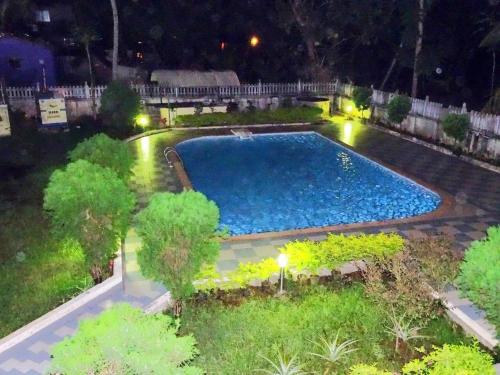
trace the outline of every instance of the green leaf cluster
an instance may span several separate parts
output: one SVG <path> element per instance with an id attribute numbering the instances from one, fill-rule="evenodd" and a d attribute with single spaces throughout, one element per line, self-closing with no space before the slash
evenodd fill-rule
<path id="1" fill-rule="evenodd" d="M 55 233 L 63 238 L 69 238 L 77 241 L 84 251 L 87 265 L 91 267 L 103 268 L 115 252 L 119 241 L 123 236 L 127 229 L 135 203 L 134 195 L 130 192 L 124 182 L 110 169 L 93 164 L 85 160 L 79 160 L 73 163 L 68 164 L 64 170 L 57 170 L 51 175 L 49 183 L 45 190 L 44 207 L 52 218 L 52 227 Z"/>
<path id="2" fill-rule="evenodd" d="M 81 159 L 86 160 L 94 164 L 111 169 L 125 182 L 127 182 L 132 172 L 132 167 L 134 163 L 134 158 L 128 145 L 122 141 L 113 139 L 102 133 L 100 133 L 79 143 L 69 154 L 70 161 L 74 162 Z"/>
<path id="3" fill-rule="evenodd" d="M 350 369 L 349 375 L 391 375 L 394 373 L 387 371 L 383 370 L 379 370 L 376 366 L 363 364 L 359 364 L 352 366 Z"/>
<path id="4" fill-rule="evenodd" d="M 469 248 L 465 253 L 464 260 L 460 267 L 460 273 L 457 279 L 457 282 L 462 292 L 475 303 L 482 308 L 484 308 L 491 322 L 500 328 L 500 230 L 500 226 L 495 226 L 488 229 L 486 238 L 481 240 L 472 242 Z"/>
<path id="5" fill-rule="evenodd" d="M 372 90 L 370 88 L 358 86 L 354 88 L 352 95 L 352 99 L 357 109 L 362 110 L 362 111 L 367 109 L 370 107 L 371 103 Z"/>
<path id="6" fill-rule="evenodd" d="M 107 310 L 95 318 L 83 321 L 75 335 L 67 338 L 55 345 L 52 351 L 53 358 L 50 371 L 54 373 L 77 375 L 100 374 L 157 374 L 200 375 L 204 373 L 200 368 L 190 365 L 191 360 L 198 355 L 195 338 L 191 335 L 185 336 L 177 336 L 179 323 L 175 321 L 169 316 L 160 314 L 152 315 L 144 314 L 141 309 L 134 308 L 127 304 L 118 304 Z"/>
<path id="7" fill-rule="evenodd" d="M 388 117 L 391 122 L 399 124 L 406 118 L 409 113 L 411 109 L 411 102 L 409 97 L 399 95 L 392 98 L 389 103 L 387 109 Z"/>
<path id="8" fill-rule="evenodd" d="M 461 141 L 465 140 L 468 130 L 470 125 L 468 116 L 464 114 L 456 114 L 450 113 L 443 119 L 442 124 L 443 130 L 445 134 L 461 142 Z"/>
<path id="9" fill-rule="evenodd" d="M 470 346 L 462 345 L 455 345 L 445 344 L 443 347 L 437 348 L 432 352 L 420 359 L 416 359 L 406 364 L 403 368 L 403 375 L 455 375 L 459 374 L 470 375 L 494 375 L 495 371 L 492 357 L 487 353 L 481 351 L 477 345 Z"/>
<path id="10" fill-rule="evenodd" d="M 220 245 L 217 235 L 217 229 L 219 222 L 219 210 L 215 203 L 207 199 L 203 194 L 193 191 L 185 191 L 179 194 L 167 193 L 155 194 L 146 208 L 138 214 L 137 231 L 142 240 L 142 247 L 138 253 L 138 261 L 142 272 L 145 276 L 163 283 L 175 299 L 183 299 L 191 295 L 194 291 L 193 283 L 195 275 L 199 272 L 203 263 L 214 263 L 219 253 Z"/>
<path id="11" fill-rule="evenodd" d="M 112 81 L 104 91 L 101 97 L 101 102 L 100 113 L 103 119 L 105 125 L 116 128 L 129 128 L 133 126 L 136 117 L 140 111 L 140 96 L 124 82 L 118 81 Z"/>

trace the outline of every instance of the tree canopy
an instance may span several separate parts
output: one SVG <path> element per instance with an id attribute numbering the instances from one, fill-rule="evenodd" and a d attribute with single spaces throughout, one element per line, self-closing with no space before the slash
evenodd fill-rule
<path id="1" fill-rule="evenodd" d="M 134 163 L 134 158 L 128 145 L 121 141 L 113 139 L 102 133 L 100 133 L 79 143 L 69 154 L 69 159 L 73 162 L 82 159 L 101 166 L 109 168 L 115 172 L 124 182 L 127 182 L 132 172 L 131 169 Z"/>
<path id="2" fill-rule="evenodd" d="M 87 264 L 95 281 L 101 281 L 106 264 L 116 251 L 120 240 L 125 235 L 135 203 L 135 197 L 114 171 L 91 163 L 85 160 L 79 160 L 73 163 L 68 164 L 64 170 L 56 170 L 52 175 L 45 191 L 44 202 L 44 207 L 48 212 L 52 220 L 52 226 L 55 233 L 64 238 L 69 238 L 78 241 L 84 252 Z"/>
<path id="3" fill-rule="evenodd" d="M 54 346 L 52 350 L 53 359 L 51 365 L 50 372 L 55 373 L 78 375 L 99 374 L 157 374 L 200 375 L 205 373 L 199 368 L 188 364 L 198 353 L 195 337 L 191 336 L 177 336 L 179 325 L 171 317 L 162 314 L 152 315 L 147 315 L 139 309 L 126 304 L 118 304 L 107 310 L 95 318 L 83 321 L 74 336 L 66 338 Z"/>
<path id="4" fill-rule="evenodd" d="M 155 194 L 147 207 L 138 214 L 137 231 L 142 240 L 142 247 L 138 253 L 138 262 L 144 275 L 155 280 L 162 282 L 171 293 L 174 299 L 180 300 L 189 296 L 195 291 L 192 283 L 195 276 L 200 270 L 203 263 L 210 263 L 215 261 L 220 249 L 220 243 L 216 237 L 216 233 L 219 222 L 219 211 L 215 203 L 207 199 L 202 193 L 191 191 L 185 191 L 179 194 L 167 193 Z"/>

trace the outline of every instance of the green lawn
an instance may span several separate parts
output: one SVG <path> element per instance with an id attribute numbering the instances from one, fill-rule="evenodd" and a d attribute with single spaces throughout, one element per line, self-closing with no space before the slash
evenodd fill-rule
<path id="1" fill-rule="evenodd" d="M 251 299 L 236 307 L 230 307 L 214 302 L 203 305 L 190 304 L 182 315 L 182 334 L 192 333 L 197 338 L 200 355 L 194 362 L 211 374 L 251 374 L 255 369 L 270 368 L 260 354 L 275 360 L 277 351 L 282 351 L 290 355 L 296 355 L 307 371 L 319 371 L 323 369 L 322 362 L 308 352 L 321 350 L 311 342 L 317 342 L 321 337 L 334 338 L 339 329 L 341 340 L 352 339 L 360 340 L 355 344 L 358 350 L 350 354 L 347 360 L 340 363 L 336 369 L 340 373 L 345 373 L 350 366 L 357 363 L 377 364 L 379 368 L 398 370 L 407 359 L 394 354 L 393 339 L 385 330 L 388 320 L 387 313 L 365 297 L 362 286 L 356 285 L 339 290 L 334 290 L 323 287 L 314 287 L 294 296 L 282 300 L 274 298 Z M 423 333 L 432 337 L 415 343 L 430 348 L 431 344 L 456 343 L 464 340 L 462 334 L 454 329 L 444 317 L 432 322 Z"/>
<path id="2" fill-rule="evenodd" d="M 291 108 L 279 108 L 275 110 L 256 110 L 252 112 L 215 113 L 202 114 L 196 115 L 181 115 L 176 117 L 176 125 L 181 126 L 194 126 L 199 127 L 205 126 L 228 125 L 274 124 L 275 123 L 298 123 L 302 122 L 309 123 L 316 123 L 322 121 L 321 115 L 322 113 L 321 109 L 314 107 L 293 107 Z"/>
<path id="3" fill-rule="evenodd" d="M 50 232 L 49 222 L 42 208 L 43 191 L 53 170 L 66 164 L 66 153 L 75 146 L 79 141 L 95 132 L 92 127 L 73 129 L 67 133 L 51 134 L 38 133 L 34 121 L 25 119 L 17 113 L 12 117 L 13 125 L 13 136 L 0 139 L 0 172 L 2 176 L 0 185 L 0 338 L 49 311 L 89 285 L 88 272 L 83 263 L 82 251 L 74 245 L 54 238 Z"/>

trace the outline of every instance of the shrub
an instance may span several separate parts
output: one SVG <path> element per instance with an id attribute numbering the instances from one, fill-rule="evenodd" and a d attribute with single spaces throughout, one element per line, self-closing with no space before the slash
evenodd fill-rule
<path id="1" fill-rule="evenodd" d="M 490 227 L 487 231 L 487 238 L 479 241 L 474 241 L 465 253 L 464 260 L 460 267 L 460 273 L 457 279 L 457 283 L 464 294 L 480 307 L 484 308 L 492 323 L 500 328 L 500 297 L 499 293 L 500 277 L 500 226 Z"/>
<path id="2" fill-rule="evenodd" d="M 106 135 L 101 133 L 96 135 L 81 142 L 69 153 L 69 159 L 73 162 L 82 159 L 112 170 L 125 182 L 127 182 L 132 172 L 131 170 L 134 163 L 134 159 L 128 145 L 121 141 L 110 138 Z"/>
<path id="3" fill-rule="evenodd" d="M 364 234 L 348 236 L 341 234 L 329 234 L 326 240 L 317 242 L 308 240 L 288 242 L 280 251 L 288 256 L 288 270 L 293 273 L 306 271 L 315 274 L 322 268 L 334 269 L 349 261 L 360 260 L 384 260 L 393 256 L 402 250 L 404 245 L 404 240 L 400 235 L 394 234 L 381 233 L 368 235 Z M 244 286 L 254 280 L 265 280 L 279 272 L 279 267 L 275 258 L 270 258 L 254 263 L 240 263 L 237 269 L 227 274 L 228 281 L 217 284 L 219 289 L 228 289 Z M 220 275 L 212 269 L 206 268 L 204 273 L 197 276 L 197 280 L 202 280 L 197 285 L 197 290 L 211 290 L 215 284 L 212 278 L 221 279 Z"/>
<path id="4" fill-rule="evenodd" d="M 138 94 L 125 83 L 120 81 L 112 81 L 107 87 L 102 94 L 100 111 L 105 125 L 116 128 L 130 128 L 134 125 L 135 117 L 140 113 L 140 99 Z"/>
<path id="5" fill-rule="evenodd" d="M 116 251 L 119 240 L 124 238 L 135 203 L 134 197 L 122 180 L 112 170 L 92 164 L 85 160 L 79 160 L 73 163 L 68 164 L 65 170 L 56 170 L 52 175 L 45 191 L 44 206 L 51 216 L 54 233 L 64 238 L 75 239 L 83 249 L 86 261 L 95 282 L 100 282 L 105 272 L 106 264 Z"/>
<path id="6" fill-rule="evenodd" d="M 199 102 L 195 102 L 197 103 L 194 103 L 194 114 L 197 115 L 201 115 L 203 112 L 203 103 Z"/>
<path id="7" fill-rule="evenodd" d="M 210 201 L 201 193 L 192 191 L 185 191 L 179 194 L 165 193 L 155 194 L 147 207 L 138 214 L 138 220 L 137 231 L 142 240 L 142 247 L 138 253 L 138 262 L 144 275 L 155 280 L 162 282 L 171 293 L 176 302 L 174 306 L 174 314 L 179 315 L 181 307 L 181 301 L 191 295 L 194 291 L 193 282 L 203 263 L 211 263 L 215 261 L 218 255 L 220 247 L 219 240 L 215 237 L 219 221 L 219 211 L 214 202 Z"/>
<path id="8" fill-rule="evenodd" d="M 393 373 L 391 372 L 377 369 L 375 366 L 371 365 L 362 364 L 353 365 L 350 369 L 349 375 L 392 375 Z"/>
<path id="9" fill-rule="evenodd" d="M 495 371 L 493 365 L 493 360 L 490 355 L 481 351 L 477 345 L 472 346 L 460 345 L 451 345 L 445 344 L 442 348 L 437 348 L 432 352 L 420 359 L 414 360 L 406 364 L 403 368 L 403 374 L 408 375 L 414 374 L 417 375 L 445 375 L 468 374 L 494 375 Z"/>
<path id="10" fill-rule="evenodd" d="M 291 97 L 287 96 L 288 97 L 284 97 L 280 104 L 280 107 L 283 108 L 292 108 L 293 106 L 293 102 Z"/>
<path id="11" fill-rule="evenodd" d="M 368 263 L 367 268 L 364 274 L 365 284 L 365 290 L 368 296 L 374 300 L 378 304 L 385 306 L 388 311 L 393 309 L 397 312 L 404 312 L 409 319 L 413 320 L 425 325 L 430 320 L 437 317 L 439 303 L 430 294 L 427 286 L 422 281 L 425 277 L 408 252 L 404 251 L 397 254 L 388 260 Z"/>
<path id="12" fill-rule="evenodd" d="M 468 131 L 469 125 L 469 120 L 467 115 L 463 114 L 455 114 L 451 113 L 453 114 L 449 114 L 443 119 L 442 124 L 445 134 L 451 137 L 457 141 L 462 142 L 466 137 Z"/>
<path id="13" fill-rule="evenodd" d="M 193 336 L 178 336 L 178 323 L 168 316 L 160 314 L 154 315 L 144 314 L 141 309 L 134 308 L 126 304 L 118 304 L 94 318 L 83 321 L 74 336 L 66 338 L 54 346 L 52 352 L 53 358 L 50 372 L 55 373 L 78 375 L 97 374 L 174 374 L 196 375 L 205 373 L 199 368 L 188 364 L 197 355 L 196 342 Z"/>
<path id="14" fill-rule="evenodd" d="M 411 103 L 410 99 L 406 96 L 396 96 L 388 103 L 388 117 L 391 122 L 396 123 L 400 123 L 406 118 L 409 113 L 411 109 Z"/>
<path id="15" fill-rule="evenodd" d="M 352 94 L 352 99 L 355 105 L 359 110 L 363 111 L 369 108 L 371 104 L 371 102 L 372 90 L 368 88 L 364 87 L 355 87 Z"/>

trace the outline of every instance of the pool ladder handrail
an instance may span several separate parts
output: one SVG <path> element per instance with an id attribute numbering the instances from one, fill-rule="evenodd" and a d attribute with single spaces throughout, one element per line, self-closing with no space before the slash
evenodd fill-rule
<path id="1" fill-rule="evenodd" d="M 180 162 L 183 167 L 183 163 L 178 153 L 175 149 L 174 147 L 166 147 L 163 152 L 165 158 L 170 168 L 174 167 L 173 162 L 169 157 L 169 154 L 173 153 L 177 158 Z"/>

